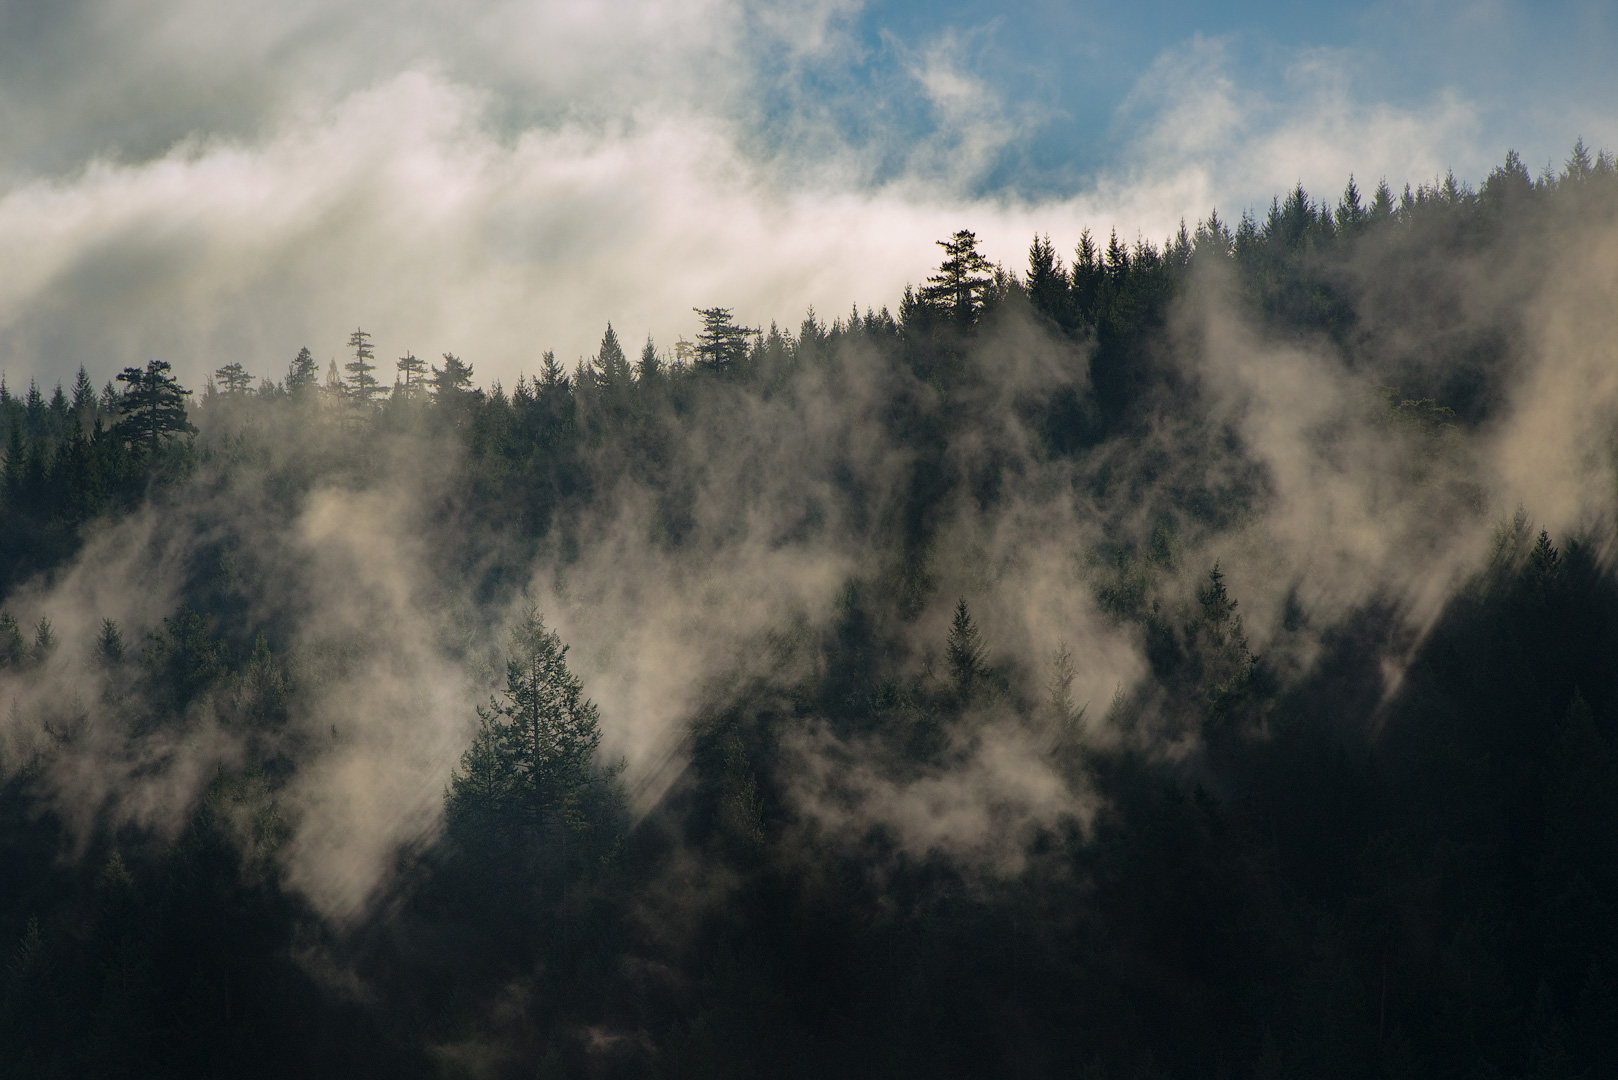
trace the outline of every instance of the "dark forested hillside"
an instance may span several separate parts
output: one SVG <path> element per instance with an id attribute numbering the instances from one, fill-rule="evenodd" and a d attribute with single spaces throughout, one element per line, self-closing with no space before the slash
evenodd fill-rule
<path id="1" fill-rule="evenodd" d="M 0 390 L 0 597 L 0 1076 L 1598 1077 L 1618 1074 L 1618 170 L 1579 144 L 1562 172 L 1532 178 L 1514 153 L 1475 190 L 1455 180 L 1320 201 L 1299 187 L 1234 223 L 1211 216 L 1167 239 L 1035 236 L 1026 268 L 991 265 L 968 230 L 941 241 L 938 270 L 886 308 L 757 329 L 707 307 L 673 348 L 605 331 L 597 354 L 568 367 L 546 352 L 514 386 L 478 382 L 476 357 L 389 358 L 382 336 L 354 329 L 341 368 L 290 342 L 285 372 L 230 359 L 201 386 L 182 386 L 167 363 Z"/>

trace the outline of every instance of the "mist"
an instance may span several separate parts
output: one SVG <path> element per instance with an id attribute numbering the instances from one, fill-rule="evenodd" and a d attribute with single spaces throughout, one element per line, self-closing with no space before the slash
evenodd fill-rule
<path id="1" fill-rule="evenodd" d="M 808 1067 L 822 1076 L 898 1070 L 1057 1073 L 1094 1061 L 1095 1076 L 1471 1062 L 1522 1075 L 1550 1055 L 1605 1062 L 1611 934 L 1545 928 L 1601 909 L 1614 878 L 1605 842 L 1564 828 L 1568 815 L 1610 813 L 1588 769 L 1611 768 L 1615 390 L 1613 160 L 1580 144 L 1559 174 L 1532 179 L 1515 153 L 1473 188 L 1451 174 L 1321 201 L 1299 182 L 1266 215 L 1177 226 L 1179 197 L 1108 209 L 1170 236 L 1119 239 L 1102 197 L 1062 204 L 778 189 L 735 161 L 724 135 L 656 117 L 603 137 L 590 117 L 497 140 L 474 115 L 487 104 L 443 73 L 406 72 L 253 145 L 209 140 L 0 195 L 0 224 L 44 254 L 10 275 L 11 336 L 61 369 L 90 354 L 159 350 L 177 358 L 144 370 L 183 409 L 162 415 L 136 396 L 141 371 L 66 398 L 1 398 L 7 451 L 0 776 L 9 867 L 0 931 L 14 942 L 0 1047 L 41 1068 L 133 1060 L 188 1076 L 310 1016 L 314 1032 L 260 1068 L 322 1067 L 352 1055 L 394 1075 L 710 1074 Z M 304 328 L 353 318 L 357 307 L 429 361 L 422 386 L 357 330 L 346 353 L 297 365 Z M 160 295 L 167 330 L 118 331 L 118 345 L 37 298 L 95 298 L 98 312 L 139 322 Z M 605 213 L 649 255 L 636 270 L 549 192 L 642 210 Z M 534 351 L 555 311 L 596 313 L 578 362 Z M 94 1036 L 77 1040 L 37 1003 L 79 1003 Z M 1457 899 L 1418 867 L 1424 852 L 1477 892 Z M 518 722 L 542 724 L 550 756 L 522 750 Z M 670 274 L 656 252 L 675 249 L 712 274 Z M 949 51 L 915 59 L 941 95 Z M 155 273 L 147 295 L 129 291 L 118 265 Z M 1427 1003 L 1472 994 L 1471 1020 Z M 706 218 L 691 190 L 735 197 Z"/>

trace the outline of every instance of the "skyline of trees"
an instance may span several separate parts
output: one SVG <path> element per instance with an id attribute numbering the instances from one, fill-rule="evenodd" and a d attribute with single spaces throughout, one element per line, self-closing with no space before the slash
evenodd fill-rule
<path id="1" fill-rule="evenodd" d="M 1458 1077 L 1558 1080 L 1618 1074 L 1618 576 L 1609 519 L 1565 532 L 1486 501 L 1478 454 L 1533 365 L 1528 286 L 1587 236 L 1618 227 L 1618 171 L 1579 147 L 1562 175 L 1532 179 L 1514 154 L 1475 191 L 1456 181 L 1319 200 L 1295 186 L 1263 214 L 1184 227 L 1165 241 L 1032 237 L 1026 269 L 985 265 L 969 229 L 945 238 L 938 270 L 888 308 L 753 329 L 722 307 L 694 309 L 695 340 L 670 350 L 624 343 L 613 325 L 571 371 L 550 352 L 513 387 L 476 385 L 472 358 L 398 359 L 395 391 L 375 383 L 372 335 L 356 326 L 349 377 L 301 347 L 278 382 L 229 357 L 190 401 L 165 362 L 15 396 L 0 380 L 0 694 L 0 1072 L 21 1077 L 1043 1076 L 1111 1080 Z M 1413 614 L 1396 579 L 1358 582 L 1352 603 L 1316 600 L 1340 584 L 1330 557 L 1291 558 L 1254 525 L 1302 513 L 1196 375 L 1207 342 L 1175 321 L 1189 299 L 1284 345 L 1271 358 L 1378 388 L 1314 416 L 1331 482 L 1362 469 L 1379 515 L 1409 515 L 1422 528 L 1385 537 L 1406 562 L 1426 558 L 1421 536 L 1462 532 L 1481 546 L 1428 608 Z M 358 521 L 377 501 L 410 505 L 374 527 L 414 553 L 386 567 L 358 534 L 311 535 L 309 510 L 335 499 Z M 329 835 L 399 808 L 434 820 L 380 852 L 374 883 Z M 803 565 L 819 603 L 770 606 L 758 580 Z M 319 901 L 305 869 L 312 845 L 355 901 Z M 651 604 L 680 636 L 666 656 L 636 635 Z M 529 601 L 536 580 L 550 586 L 578 653 Z M 634 778 L 601 752 L 632 737 L 653 747 Z M 111 611 L 92 608 L 143 584 L 150 563 L 164 590 Z M 1388 451 L 1344 463 L 1340 428 Z M 375 570 L 393 607 L 343 590 Z M 615 673 L 664 664 L 637 693 Z"/>

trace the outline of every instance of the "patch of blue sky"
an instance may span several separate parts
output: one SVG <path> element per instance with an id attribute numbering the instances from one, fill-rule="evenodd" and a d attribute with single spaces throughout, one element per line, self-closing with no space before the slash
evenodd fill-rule
<path id="1" fill-rule="evenodd" d="M 1446 145 L 1451 168 L 1473 180 L 1514 147 L 1536 166 L 1561 159 L 1576 136 L 1598 146 L 1618 141 L 1618 75 L 1609 59 L 1618 51 L 1618 5 L 1576 2 L 1534 4 L 1505 2 L 1332 4 L 1175 2 L 1125 5 L 1047 0 L 1009 4 L 876 0 L 845 19 L 843 46 L 761 85 L 758 138 L 790 150 L 816 123 L 828 125 L 858 158 L 872 183 L 933 172 L 974 197 L 997 194 L 1039 200 L 1081 190 L 1120 164 L 1167 103 L 1155 83 L 1174 78 L 1176 66 L 1201 62 L 1201 75 L 1229 84 L 1249 126 L 1297 101 L 1302 81 L 1317 95 L 1332 94 L 1349 110 L 1421 111 L 1442 100 L 1459 104 L 1451 112 L 1471 118 L 1465 145 Z M 954 150 L 979 157 L 952 175 L 947 167 L 963 123 L 987 124 L 1000 136 Z M 947 99 L 951 91 L 981 97 L 974 115 L 960 116 L 967 103 Z"/>

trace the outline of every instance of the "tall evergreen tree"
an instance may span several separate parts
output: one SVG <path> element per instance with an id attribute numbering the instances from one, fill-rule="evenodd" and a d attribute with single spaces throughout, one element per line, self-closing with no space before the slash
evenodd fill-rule
<path id="1" fill-rule="evenodd" d="M 96 391 L 88 377 L 84 365 L 79 366 L 75 381 L 72 396 L 71 408 L 78 415 L 83 423 L 89 423 L 96 409 Z"/>
<path id="2" fill-rule="evenodd" d="M 289 395 L 301 398 L 318 387 L 318 365 L 308 347 L 302 347 L 294 359 L 290 362 L 285 383 L 286 390 Z"/>
<path id="3" fill-rule="evenodd" d="M 632 370 L 616 333 L 609 321 L 596 356 L 594 365 L 598 380 L 604 387 L 615 388 L 626 386 L 632 381 Z"/>
<path id="4" fill-rule="evenodd" d="M 746 358 L 752 337 L 758 333 L 757 329 L 740 326 L 733 322 L 731 308 L 714 307 L 706 309 L 693 309 L 704 321 L 696 342 L 695 361 L 700 369 L 719 375 L 730 373 Z"/>
<path id="5" fill-rule="evenodd" d="M 129 445 L 155 452 L 166 437 L 196 431 L 187 418 L 184 398 L 192 392 L 181 387 L 171 373 L 169 362 L 153 359 L 144 368 L 128 367 L 117 375 L 117 380 L 126 384 L 118 409 L 121 418 L 115 430 Z"/>
<path id="6" fill-rule="evenodd" d="M 930 276 L 920 292 L 921 300 L 951 314 L 960 327 L 968 327 L 975 322 L 985 296 L 993 281 L 990 271 L 993 267 L 977 249 L 977 238 L 973 232 L 962 229 L 948 239 L 936 242 L 946 253 L 936 273 Z"/>
<path id="7" fill-rule="evenodd" d="M 968 694 L 983 672 L 984 650 L 979 631 L 971 617 L 965 599 L 961 598 L 957 605 L 946 645 L 946 659 L 956 691 L 963 697 Z"/>
<path id="8" fill-rule="evenodd" d="M 658 378 L 662 370 L 662 364 L 652 338 L 648 335 L 636 366 L 636 375 L 640 382 L 647 385 Z"/>
<path id="9" fill-rule="evenodd" d="M 1065 326 L 1067 322 L 1069 291 L 1067 274 L 1048 236 L 1036 235 L 1030 247 L 1027 285 L 1029 297 L 1036 308 L 1059 325 Z"/>
<path id="10" fill-rule="evenodd" d="M 441 369 L 436 366 L 432 366 L 432 393 L 439 404 L 447 405 L 472 393 L 473 367 L 451 353 L 447 352 L 441 355 L 445 366 Z"/>
<path id="11" fill-rule="evenodd" d="M 348 347 L 353 350 L 355 359 L 345 363 L 344 368 L 350 373 L 345 388 L 350 398 L 364 405 L 371 405 L 384 388 L 372 373 L 376 370 L 374 349 L 370 342 L 371 334 L 358 328 L 349 336 Z"/>
<path id="12" fill-rule="evenodd" d="M 416 397 L 426 389 L 428 363 L 408 352 L 403 356 L 399 357 L 396 363 L 399 383 L 406 397 Z"/>
<path id="13" fill-rule="evenodd" d="M 601 737 L 597 707 L 583 695 L 582 683 L 566 666 L 567 647 L 532 608 L 510 628 L 505 692 L 478 709 L 482 727 L 451 780 L 446 809 L 452 823 L 492 828 L 501 838 L 514 837 L 530 854 L 556 840 L 609 823 L 600 819 L 614 807 L 617 769 L 600 765 L 596 759 Z"/>
<path id="14" fill-rule="evenodd" d="M 232 397 L 243 396 L 251 389 L 253 377 L 248 373 L 240 362 L 232 362 L 217 369 L 214 374 L 223 395 Z"/>

